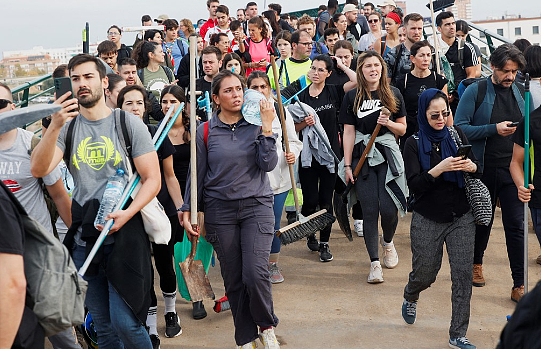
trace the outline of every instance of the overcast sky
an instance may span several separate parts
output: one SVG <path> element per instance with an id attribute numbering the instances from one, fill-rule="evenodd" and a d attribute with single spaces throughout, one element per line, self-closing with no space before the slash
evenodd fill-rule
<path id="1" fill-rule="evenodd" d="M 89 22 L 91 43 L 105 39 L 108 27 L 112 24 L 123 26 L 139 26 L 142 14 L 149 14 L 154 18 L 161 14 L 166 14 L 175 19 L 189 18 L 195 22 L 198 18 L 208 18 L 205 0 L 160 0 L 156 1 L 140 0 L 95 0 L 79 1 L 57 0 L 2 0 L 2 18 L 0 22 L 0 52 L 12 50 L 30 49 L 35 46 L 42 46 L 46 48 L 72 47 L 80 43 L 85 22 Z M 504 14 L 520 14 L 524 17 L 541 16 L 541 2 L 537 0 L 472 0 L 473 19 L 484 19 L 488 16 L 500 16 Z M 316 7 L 328 0 L 298 0 L 294 1 L 274 0 L 257 0 L 261 13 L 265 3 L 277 2 L 282 4 L 284 12 L 295 11 Z M 429 12 L 425 5 L 428 0 L 407 0 L 407 12 L 418 12 L 425 16 L 429 16 Z M 232 12 L 246 4 L 247 0 L 222 0 L 222 3 L 228 6 Z M 134 34 L 125 34 L 122 40 L 129 44 L 133 44 Z M 343 4 L 344 0 L 338 1 Z"/>

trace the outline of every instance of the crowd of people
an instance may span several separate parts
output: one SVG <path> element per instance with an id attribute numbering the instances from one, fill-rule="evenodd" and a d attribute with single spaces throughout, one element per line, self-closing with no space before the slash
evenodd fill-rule
<path id="1" fill-rule="evenodd" d="M 527 72 L 532 79 L 530 107 L 538 109 L 541 99 L 541 54 L 539 46 L 502 44 L 488 58 L 493 74 L 482 79 L 480 49 L 468 40 L 468 23 L 456 20 L 451 12 L 440 12 L 435 19 L 438 32 L 427 41 L 423 37 L 423 15 L 404 12 L 391 0 L 376 5 L 348 0 L 340 12 L 337 0 L 321 5 L 316 18 L 283 14 L 281 5 L 273 3 L 260 14 L 257 2 L 235 11 L 218 0 L 207 0 L 208 20 L 173 19 L 164 14 L 153 19 L 164 31 L 153 29 L 138 34 L 132 48 L 121 42 L 122 29 L 112 24 L 97 49 L 97 57 L 81 53 L 54 71 L 53 78 L 70 77 L 73 92 L 54 96 L 62 110 L 42 120 L 42 136 L 36 146 L 32 134 L 19 128 L 0 135 L 0 178 L 30 214 L 51 232 L 55 229 L 80 269 L 100 233 L 92 224 L 108 179 L 119 168 L 141 175 L 141 189 L 125 209 L 108 214 L 115 224 L 84 278 L 89 282 L 85 305 L 92 317 L 100 348 L 160 348 L 160 334 L 173 338 L 183 333 L 176 309 L 177 292 L 193 304 L 193 319 L 200 320 L 208 316 L 202 301 L 192 301 L 176 265 L 185 259 L 191 242 L 198 239 L 197 256 L 208 269 L 214 251 L 217 256 L 235 327 L 234 339 L 240 349 L 256 348 L 258 338 L 267 349 L 280 348 L 274 330 L 278 323 L 273 304 L 272 285 L 286 281 L 279 266 L 280 239 L 277 235 L 285 207 L 288 223 L 298 219 L 287 203 L 292 194 L 289 170 L 293 165 L 295 182 L 302 191 L 302 217 L 323 209 L 333 214 L 333 201 L 348 182 L 354 185 L 350 197 L 354 232 L 364 239 L 369 260 L 367 283 L 384 283 L 383 268 L 396 268 L 400 258 L 393 242 L 399 218 L 412 211 L 411 230 L 412 270 L 404 290 L 402 316 L 407 324 L 415 323 L 420 293 L 434 283 L 442 262 L 445 243 L 451 269 L 452 313 L 448 343 L 451 348 L 470 349 L 475 347 L 467 338 L 472 287 L 484 287 L 483 263 L 492 225 L 476 225 L 466 193 L 465 175 L 480 179 L 490 190 L 493 220 L 495 207 L 500 205 L 512 278 L 511 300 L 518 302 L 524 294 L 523 202 L 530 202 L 535 231 L 541 245 L 540 169 L 535 171 L 528 189 L 523 183 L 525 92 L 520 80 Z M 0 296 L 0 348 L 43 348 L 43 334 L 36 330 L 20 332 L 13 343 L 20 321 L 30 327 L 21 294 L 22 230 L 2 192 L 1 220 L 9 225 L 0 234 L 0 287 L 14 297 L 12 302 Z M 169 219 L 172 233 L 168 245 L 149 243 L 140 211 L 156 196 Z M 183 104 L 196 103 L 197 133 L 191 136 L 189 110 L 187 105 L 156 152 L 151 139 L 167 112 Z M 305 239 L 308 249 L 317 253 L 320 262 L 331 262 L 331 223 Z M 281 110 L 275 97 L 277 89 L 283 90 L 304 76 L 310 86 L 299 92 L 295 102 Z M 262 94 L 259 104 L 260 125 L 251 124 L 242 111 L 246 88 Z M 152 260 L 155 264 L 164 301 L 165 333 L 159 333 Z M 72 329 L 68 329 L 49 338 L 55 348 L 78 348 Z M 0 83 L 0 113 L 15 109 L 10 88 Z M 197 143 L 197 178 L 190 178 L 190 142 Z M 197 100 L 190 99 L 190 59 L 195 59 Z M 42 186 L 53 200 L 60 217 L 51 222 Z M 189 220 L 192 210 L 205 213 L 204 233 Z M 197 207 L 191 206 L 191 183 L 197 183 Z M 540 153 L 537 131 L 531 131 L 534 154 Z M 540 128 L 538 110 L 531 117 L 532 130 Z M 189 52 L 189 37 L 197 36 L 196 52 Z M 143 27 L 154 23 L 147 14 L 141 18 Z M 456 151 L 471 143 L 471 149 L 460 157 Z M 211 101 L 201 102 L 207 91 Z M 367 155 L 357 167 L 367 146 Z"/>

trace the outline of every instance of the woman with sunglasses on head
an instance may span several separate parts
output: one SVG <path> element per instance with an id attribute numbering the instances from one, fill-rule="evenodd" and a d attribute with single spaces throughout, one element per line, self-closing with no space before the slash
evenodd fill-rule
<path id="1" fill-rule="evenodd" d="M 276 136 L 272 130 L 272 122 L 276 115 L 273 103 L 262 99 L 259 104 L 262 127 L 248 123 L 241 112 L 244 94 L 244 79 L 228 70 L 223 70 L 214 77 L 212 84 L 212 98 L 216 110 L 209 122 L 199 126 L 197 133 L 197 165 L 198 207 L 191 207 L 191 176 L 188 172 L 184 206 L 184 227 L 191 238 L 197 238 L 199 234 L 190 224 L 190 211 L 204 208 L 205 218 L 206 240 L 212 244 L 218 256 L 226 292 L 230 303 L 235 327 L 235 341 L 242 349 L 255 348 L 258 334 L 267 349 L 280 349 L 273 329 L 279 322 L 274 313 L 268 263 L 274 232 L 273 194 L 267 173 L 272 171 L 277 165 Z"/>
<path id="2" fill-rule="evenodd" d="M 302 149 L 302 142 L 298 139 L 292 117 L 286 109 L 284 109 L 286 128 L 291 153 L 286 153 L 283 144 L 283 129 L 281 125 L 281 120 L 279 115 L 272 121 L 272 129 L 274 133 L 278 135 L 276 142 L 276 147 L 278 155 L 278 163 L 274 170 L 268 173 L 271 186 L 274 193 L 274 230 L 278 232 L 286 198 L 290 189 L 292 188 L 288 165 L 294 164 Z M 264 72 L 254 71 L 248 78 L 247 85 L 249 89 L 255 90 L 261 92 L 268 100 L 273 102 L 278 115 L 278 104 L 273 99 L 269 78 Z M 284 279 L 278 266 L 278 261 L 281 245 L 279 237 L 275 235 L 272 244 L 269 260 L 270 281 L 274 284 L 283 282 Z"/>
<path id="3" fill-rule="evenodd" d="M 157 152 L 160 161 L 161 183 L 161 188 L 157 198 L 163 207 L 171 225 L 171 239 L 167 245 L 152 243 L 155 265 L 160 277 L 160 286 L 165 304 L 165 336 L 169 338 L 178 336 L 182 333 L 180 321 L 175 308 L 176 298 L 176 276 L 172 258 L 174 245 L 182 239 L 182 213 L 177 210 L 183 203 L 180 186 L 173 168 L 173 156 L 175 149 L 167 136 Z M 142 121 L 151 106 L 145 89 L 137 84 L 124 87 L 120 92 L 118 98 L 118 106 L 123 110 L 138 116 Z M 149 334 L 154 347 L 160 343 L 157 327 L 157 300 L 156 295 L 152 286 L 151 291 L 151 303 L 147 317 L 146 324 L 149 328 Z M 158 127 L 151 125 L 147 125 L 148 129 L 153 137 Z"/>
<path id="4" fill-rule="evenodd" d="M 368 16 L 368 20 L 370 32 L 363 35 L 360 37 L 358 45 L 358 52 L 363 52 L 369 50 L 374 50 L 374 42 L 382 37 L 386 32 L 382 30 L 381 23 L 381 15 L 377 12 L 373 12 Z"/>
<path id="5" fill-rule="evenodd" d="M 363 230 L 365 243 L 371 262 L 367 283 L 380 283 L 384 281 L 379 255 L 379 242 L 378 219 L 381 215 L 383 258 L 385 266 L 390 269 L 398 265 L 398 257 L 393 241 L 398 221 L 398 209 L 404 216 L 406 202 L 405 193 L 406 191 L 402 157 L 394 137 L 403 135 L 406 130 L 406 114 L 402 97 L 399 90 L 389 85 L 386 76 L 386 65 L 380 55 L 374 51 L 366 51 L 359 56 L 357 67 L 357 88 L 346 93 L 340 114 L 340 123 L 345 125 L 343 138 L 345 178 L 346 183 L 353 182 L 357 198 L 361 204 L 363 215 Z M 357 179 L 354 181 L 353 172 L 378 123 L 381 128 Z"/>
<path id="6" fill-rule="evenodd" d="M 405 134 L 400 137 L 400 148 L 403 152 L 406 140 L 418 130 L 417 116 L 418 112 L 418 99 L 422 92 L 429 88 L 435 88 L 442 91 L 447 94 L 447 84 L 448 80 L 442 75 L 438 74 L 434 71 L 430 70 L 430 66 L 432 61 L 433 47 L 425 40 L 413 44 L 410 51 L 410 58 L 412 65 L 412 70 L 406 74 L 403 78 L 397 80 L 396 86 L 400 91 L 404 99 L 407 116 L 407 129 Z M 449 126 L 453 124 L 452 114 L 447 120 Z"/>
<path id="7" fill-rule="evenodd" d="M 327 55 L 318 55 L 314 59 L 307 75 L 312 83 L 309 87 L 299 94 L 299 100 L 313 108 L 327 136 L 333 152 L 340 158 L 341 154 L 339 140 L 338 115 L 344 94 L 344 87 L 326 84 L 326 80 L 331 74 L 333 66 L 333 60 Z M 309 167 L 301 163 L 299 170 L 299 177 L 303 192 L 303 198 L 302 215 L 306 217 L 316 212 L 317 207 L 332 213 L 332 200 L 336 179 L 336 164 L 319 163 L 313 155 Z M 329 248 L 329 241 L 332 223 L 320 231 L 320 238 L 319 243 L 314 233 L 307 238 L 307 245 L 310 250 L 319 252 L 321 262 L 329 262 L 334 260 Z M 295 124 L 296 131 L 301 132 L 305 127 L 315 125 L 316 121 L 314 115 L 309 115 L 301 122 Z M 337 60 L 337 64 L 345 69 L 341 60 Z M 303 133 L 300 133 L 299 138 L 303 140 Z M 305 148 L 302 152 L 312 152 Z"/>
<path id="8" fill-rule="evenodd" d="M 390 49 L 400 44 L 400 40 L 398 36 L 398 30 L 402 22 L 402 17 L 398 13 L 393 11 L 387 14 L 384 20 L 386 34 L 381 36 L 379 39 L 374 42 L 374 50 L 379 53 L 384 57 Z"/>
<path id="9" fill-rule="evenodd" d="M 412 256 L 412 270 L 409 276 L 409 280 L 404 290 L 404 301 L 402 307 L 402 315 L 407 324 L 414 324 L 416 317 L 417 303 L 420 292 L 428 288 L 435 281 L 440 268 L 443 256 L 443 245 L 445 244 L 450 264 L 452 285 L 451 290 L 452 317 L 449 332 L 449 347 L 476 349 L 466 338 L 470 314 L 470 302 L 472 290 L 475 225 L 470 206 L 465 193 L 464 172 L 478 173 L 477 161 L 472 151 L 467 151 L 465 157 L 457 156 L 457 136 L 462 144 L 467 145 L 468 141 L 459 127 L 446 126 L 450 111 L 447 95 L 442 91 L 432 88 L 423 92 L 419 99 L 418 119 L 419 133 L 407 139 L 404 151 L 404 159 L 408 186 L 414 198 L 410 231 Z"/>

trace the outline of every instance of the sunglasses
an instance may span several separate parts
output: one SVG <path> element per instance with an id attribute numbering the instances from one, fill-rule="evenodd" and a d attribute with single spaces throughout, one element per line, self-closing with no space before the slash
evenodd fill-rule
<path id="1" fill-rule="evenodd" d="M 442 111 L 444 112 L 431 114 L 430 115 L 431 120 L 438 120 L 440 116 L 440 115 L 444 117 L 442 118 L 445 118 L 449 116 L 451 112 L 449 111 Z"/>
<path id="2" fill-rule="evenodd" d="M 379 22 L 379 19 L 375 19 L 371 20 L 368 20 L 368 23 L 375 23 Z"/>
<path id="3" fill-rule="evenodd" d="M 4 109 L 6 107 L 10 104 L 14 104 L 13 103 L 11 100 L 5 99 L 0 99 L 0 109 Z"/>

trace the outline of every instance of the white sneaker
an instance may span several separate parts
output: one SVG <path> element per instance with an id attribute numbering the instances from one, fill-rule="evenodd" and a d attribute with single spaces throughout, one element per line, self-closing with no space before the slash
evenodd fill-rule
<path id="1" fill-rule="evenodd" d="M 390 269 L 391 269 L 395 268 L 398 264 L 399 259 L 393 242 L 387 243 L 384 241 L 383 236 L 382 236 L 380 241 L 383 248 L 383 261 L 386 267 Z"/>
<path id="2" fill-rule="evenodd" d="M 257 344 L 256 341 L 251 341 L 253 342 L 247 343 L 241 346 L 237 346 L 237 349 L 253 349 L 257 348 Z"/>
<path id="3" fill-rule="evenodd" d="M 264 346 L 265 349 L 280 349 L 279 343 L 276 338 L 273 327 L 269 329 L 265 330 L 259 334 L 260 341 L 261 341 Z"/>
<path id="4" fill-rule="evenodd" d="M 359 238 L 364 236 L 363 231 L 363 220 L 354 220 L 354 229 Z"/>
<path id="5" fill-rule="evenodd" d="M 370 283 L 380 283 L 384 282 L 382 270 L 381 265 L 379 261 L 375 261 L 371 263 L 370 271 L 367 282 Z"/>

